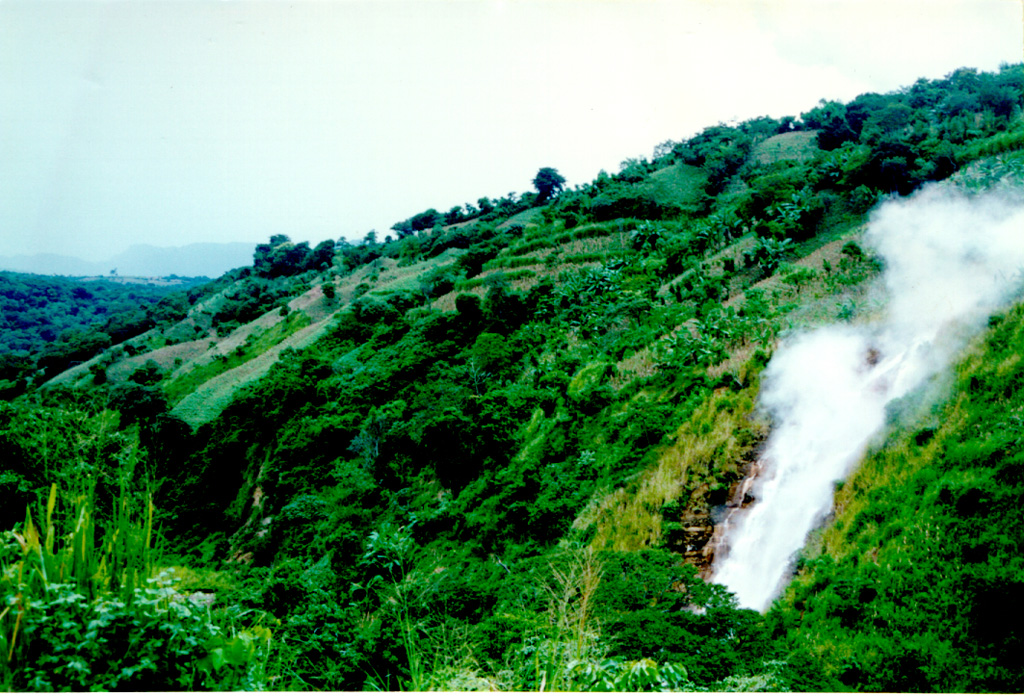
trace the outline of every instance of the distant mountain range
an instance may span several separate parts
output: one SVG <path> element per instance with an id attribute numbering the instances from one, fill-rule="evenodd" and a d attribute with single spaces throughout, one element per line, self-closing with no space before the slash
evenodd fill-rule
<path id="1" fill-rule="evenodd" d="M 153 277 L 175 275 L 185 277 L 217 277 L 234 268 L 251 265 L 256 243 L 195 243 L 177 247 L 159 247 L 145 244 L 135 245 L 123 252 L 104 261 L 89 261 L 74 257 L 55 254 L 41 254 L 0 257 L 0 270 L 47 275 L 82 276 L 111 275 Z"/>

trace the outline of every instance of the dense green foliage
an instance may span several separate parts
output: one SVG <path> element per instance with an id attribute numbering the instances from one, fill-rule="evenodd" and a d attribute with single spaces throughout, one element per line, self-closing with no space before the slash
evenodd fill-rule
<path id="1" fill-rule="evenodd" d="M 764 430 L 752 415 L 759 378 L 780 333 L 809 323 L 853 319 L 879 261 L 857 243 L 866 212 L 884 195 L 903 194 L 985 157 L 969 180 L 979 187 L 1022 171 L 1022 66 L 987 74 L 965 70 L 888 95 L 863 95 L 849 104 L 824 103 L 802 116 L 714 126 L 571 190 L 543 168 L 533 193 L 440 212 L 431 208 L 393 227 L 399 236 L 309 247 L 280 235 L 257 248 L 253 266 L 162 302 L 145 314 L 153 330 L 145 340 L 82 342 L 76 360 L 94 359 L 95 368 L 0 405 L 1 493 L 6 501 L 0 634 L 1 685 L 12 689 L 152 688 L 627 690 L 1021 690 L 1018 628 L 997 619 L 1022 588 L 1020 499 L 1021 309 L 993 319 L 990 333 L 961 366 L 952 396 L 933 412 L 917 413 L 911 399 L 894 410 L 888 439 L 839 490 L 836 519 L 804 556 L 792 587 L 765 616 L 739 608 L 729 593 L 699 578 L 694 540 L 754 455 Z M 91 579 L 23 582 L 38 546 L 58 559 L 85 504 L 96 523 L 96 536 L 153 524 L 162 544 L 136 544 L 121 556 L 133 579 L 93 587 Z M 180 405 L 201 398 L 224 400 L 187 423 Z M 107 557 L 112 541 L 90 546 L 91 563 Z M 199 590 L 211 597 L 206 611 L 185 597 Z"/>
<path id="2" fill-rule="evenodd" d="M 167 285 L 127 284 L 105 280 L 90 281 L 5 272 L 0 272 L 0 392 L 21 392 L 19 381 L 31 377 L 38 368 L 47 376 L 52 376 L 112 345 L 121 343 L 148 330 L 161 321 L 180 318 L 198 296 L 195 292 L 196 279 L 173 279 Z"/>
<path id="3" fill-rule="evenodd" d="M 308 242 L 292 243 L 287 235 L 274 235 L 268 244 L 258 245 L 255 251 L 253 269 L 256 275 L 266 278 L 295 275 L 304 271 L 329 267 L 333 261 L 334 251 L 334 244 L 330 239 L 320 243 L 314 249 L 310 249 Z"/>
<path id="4" fill-rule="evenodd" d="M 23 448 L 22 457 L 43 455 L 37 475 L 54 481 L 38 506 L 30 504 L 20 532 L 8 532 L 0 549 L 0 591 L 4 598 L 4 609 L 0 614 L 0 686 L 6 690 L 155 690 L 209 688 L 263 688 L 271 632 L 251 620 L 238 621 L 237 612 L 218 610 L 215 615 L 179 593 L 187 588 L 171 579 L 167 571 L 157 575 L 153 509 L 150 487 L 151 478 L 136 430 L 118 428 L 117 415 L 92 400 L 81 402 L 61 395 L 30 408 L 7 408 L 3 421 L 24 427 L 34 420 L 30 440 L 5 431 L 6 444 Z M 6 496 L 5 514 L 16 513 L 17 496 Z M 19 476 L 5 472 L 5 486 Z"/>

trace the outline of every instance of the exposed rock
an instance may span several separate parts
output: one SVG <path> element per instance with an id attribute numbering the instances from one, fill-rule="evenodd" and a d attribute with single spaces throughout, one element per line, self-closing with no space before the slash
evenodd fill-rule
<path id="1" fill-rule="evenodd" d="M 755 499 L 753 493 L 754 484 L 763 467 L 760 456 L 764 447 L 763 442 L 749 452 L 751 458 L 739 468 L 744 474 L 726 489 L 711 491 L 706 488 L 699 489 L 692 494 L 691 503 L 678 519 L 667 517 L 663 521 L 663 532 L 666 545 L 673 551 L 682 555 L 686 561 L 698 567 L 703 578 L 709 578 L 716 553 L 720 553 L 725 530 L 735 512 L 749 506 Z"/>
<path id="2" fill-rule="evenodd" d="M 678 539 L 677 548 L 687 561 L 699 567 L 703 566 L 704 549 L 713 536 L 714 530 L 714 524 L 710 515 L 687 514 L 681 521 L 681 529 L 674 536 Z"/>
<path id="3" fill-rule="evenodd" d="M 245 487 L 252 491 L 248 496 L 251 502 L 247 505 L 248 511 L 245 523 L 229 538 L 229 562 L 248 564 L 254 560 L 254 552 L 259 545 L 259 541 L 263 540 L 268 536 L 269 528 L 273 518 L 265 515 L 264 510 L 267 498 L 263 490 L 262 483 L 266 468 L 264 464 L 259 467 L 254 477 L 247 476 L 242 495 L 246 494 Z"/>

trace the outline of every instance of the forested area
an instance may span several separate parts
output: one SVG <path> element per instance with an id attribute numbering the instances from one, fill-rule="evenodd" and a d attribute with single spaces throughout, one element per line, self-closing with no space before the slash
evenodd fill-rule
<path id="1" fill-rule="evenodd" d="M 959 360 L 949 391 L 922 415 L 907 407 L 851 478 L 836 484 L 836 513 L 797 560 L 793 582 L 766 614 L 742 608 L 725 588 L 707 581 L 705 549 L 717 515 L 756 457 L 770 427 L 755 409 L 762 373 L 783 336 L 820 323 L 855 323 L 875 310 L 868 290 L 883 264 L 860 235 L 878 202 L 948 179 L 968 196 L 1004 183 L 1024 184 L 1024 65 L 987 73 L 966 69 L 892 93 L 819 104 L 804 115 L 714 126 L 571 189 L 551 167 L 539 170 L 534 192 L 437 213 L 433 208 L 394 225 L 395 236 L 311 245 L 279 235 L 257 249 L 253 266 L 181 293 L 126 297 L 63 282 L 4 275 L 4 401 L 0 401 L 2 528 L 0 592 L 0 685 L 9 690 L 103 689 L 1021 691 L 1020 627 L 1008 620 L 1024 585 L 1020 515 L 1024 354 L 1020 303 L 990 318 L 988 331 Z M 273 363 L 254 376 L 244 372 L 268 356 Z"/>
<path id="2" fill-rule="evenodd" d="M 141 334 L 162 322 L 179 319 L 200 294 L 193 288 L 201 282 L 174 278 L 161 285 L 137 283 L 125 284 L 103 280 L 84 281 L 77 279 L 6 272 L 0 272 L 0 391 L 8 394 L 19 393 L 37 369 L 51 376 L 67 369 L 72 363 L 86 361 L 98 352 Z"/>

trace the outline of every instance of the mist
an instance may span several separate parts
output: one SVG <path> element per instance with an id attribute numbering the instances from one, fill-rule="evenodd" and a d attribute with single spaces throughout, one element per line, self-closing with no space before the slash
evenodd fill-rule
<path id="1" fill-rule="evenodd" d="M 733 590 L 742 606 L 764 611 L 783 589 L 795 558 L 809 534 L 831 511 L 835 482 L 844 479 L 859 463 L 872 439 L 886 424 L 886 404 L 913 391 L 946 370 L 967 341 L 985 327 L 988 317 L 1019 293 L 1024 275 L 1024 201 L 1019 193 L 1006 188 L 975 195 L 945 183 L 929 186 L 911 197 L 887 201 L 871 214 L 864 242 L 885 261 L 876 292 L 884 299 L 881 319 L 863 324 L 830 326 L 795 336 L 780 347 L 766 369 L 759 404 L 773 424 L 753 487 L 754 503 L 728 519 L 711 579 Z"/>

